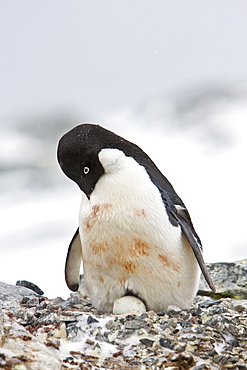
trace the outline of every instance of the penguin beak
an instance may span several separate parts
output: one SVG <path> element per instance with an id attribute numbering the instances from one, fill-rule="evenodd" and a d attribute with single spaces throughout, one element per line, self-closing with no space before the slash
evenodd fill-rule
<path id="1" fill-rule="evenodd" d="M 90 200 L 90 197 L 94 189 L 94 187 L 90 186 L 85 186 L 85 183 L 81 182 L 77 182 L 77 184 L 82 192 L 87 196 L 88 200 Z"/>

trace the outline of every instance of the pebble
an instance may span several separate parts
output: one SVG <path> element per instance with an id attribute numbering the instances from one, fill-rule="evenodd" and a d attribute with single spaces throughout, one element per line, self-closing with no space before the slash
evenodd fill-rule
<path id="1" fill-rule="evenodd" d="M 133 330 L 142 328 L 146 327 L 147 324 L 146 324 L 145 320 L 140 320 L 132 319 L 134 320 L 129 320 L 125 322 L 124 328 L 127 329 Z"/>
<path id="2" fill-rule="evenodd" d="M 148 347 L 152 347 L 154 343 L 154 340 L 152 340 L 148 338 L 143 338 L 139 340 L 140 342 L 141 343 Z"/>
<path id="3" fill-rule="evenodd" d="M 43 295 L 44 293 L 38 286 L 28 281 L 24 280 L 19 280 L 16 282 L 16 286 L 22 286 L 27 288 L 31 290 L 40 295 Z"/>
<path id="4" fill-rule="evenodd" d="M 87 319 L 87 324 L 96 323 L 94 322 L 99 322 L 96 318 L 90 315 L 89 315 Z"/>

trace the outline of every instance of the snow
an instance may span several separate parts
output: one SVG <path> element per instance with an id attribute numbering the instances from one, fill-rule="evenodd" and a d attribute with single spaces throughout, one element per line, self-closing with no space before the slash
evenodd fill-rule
<path id="1" fill-rule="evenodd" d="M 158 101 L 147 103 L 142 110 L 115 112 L 103 117 L 101 124 L 137 144 L 150 156 L 173 185 L 178 194 L 182 198 L 190 212 L 195 227 L 204 244 L 204 254 L 206 262 L 231 261 L 246 258 L 246 217 L 247 199 L 246 195 L 247 183 L 246 168 L 247 148 L 246 144 L 247 100 L 246 90 L 234 92 L 234 97 L 216 101 L 212 98 L 208 105 L 195 106 L 182 112 L 175 109 L 177 105 L 169 103 L 163 104 Z M 78 225 L 78 218 L 81 194 L 79 188 L 63 175 L 58 166 L 55 156 L 58 138 L 54 135 L 46 148 L 43 138 L 36 133 L 21 131 L 19 124 L 5 125 L 3 121 L 0 125 L 0 167 L 1 171 L 0 196 L 0 280 L 14 285 L 17 280 L 28 280 L 40 286 L 48 297 L 61 296 L 66 299 L 70 293 L 64 281 L 64 264 L 69 243 Z"/>
<path id="2" fill-rule="evenodd" d="M 70 351 L 75 351 L 84 353 L 86 355 L 99 357 L 103 359 L 107 357 L 111 357 L 113 353 L 117 352 L 117 346 L 103 341 L 95 341 L 95 336 L 90 334 L 94 331 L 97 331 L 97 328 L 100 328 L 100 332 L 103 334 L 106 329 L 105 325 L 109 321 L 109 317 L 97 317 L 98 322 L 87 324 L 87 320 L 90 315 L 83 313 L 80 317 L 77 325 L 78 329 L 78 333 L 72 342 L 68 342 L 66 339 L 61 345 L 59 352 L 57 353 L 60 358 L 64 359 L 70 356 Z M 87 339 L 91 339 L 94 343 L 93 346 L 87 343 Z M 98 348 L 97 343 L 99 346 Z"/>

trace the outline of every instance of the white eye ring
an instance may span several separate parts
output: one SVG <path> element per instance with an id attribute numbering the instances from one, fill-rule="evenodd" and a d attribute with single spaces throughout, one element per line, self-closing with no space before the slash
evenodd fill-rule
<path id="1" fill-rule="evenodd" d="M 90 169 L 89 167 L 85 166 L 83 170 L 84 174 L 87 175 L 89 173 Z"/>

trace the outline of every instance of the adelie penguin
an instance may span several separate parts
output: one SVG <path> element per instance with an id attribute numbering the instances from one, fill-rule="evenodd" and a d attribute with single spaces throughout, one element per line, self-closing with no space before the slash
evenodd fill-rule
<path id="1" fill-rule="evenodd" d="M 68 251 L 65 269 L 65 276 L 68 287 L 73 291 L 79 290 L 79 279 L 81 261 L 83 263 L 85 287 L 93 305 L 101 311 L 112 312 L 114 303 L 117 299 L 127 295 L 137 296 L 149 310 L 159 311 L 166 310 L 169 305 L 175 305 L 181 308 L 188 308 L 197 292 L 201 270 L 210 288 L 214 291 L 214 286 L 209 275 L 203 259 L 201 242 L 193 226 L 188 210 L 167 179 L 142 149 L 112 132 L 98 125 L 90 124 L 81 124 L 65 134 L 59 141 L 58 150 L 58 161 L 65 175 L 77 183 L 82 191 L 82 199 L 79 220 L 79 227 L 72 240 Z"/>

